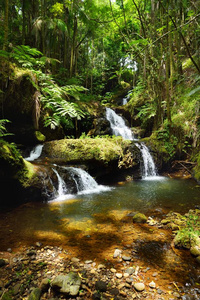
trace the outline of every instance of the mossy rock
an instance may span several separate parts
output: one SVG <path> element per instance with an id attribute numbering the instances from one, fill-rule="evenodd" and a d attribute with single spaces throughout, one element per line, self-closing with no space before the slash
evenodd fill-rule
<path id="1" fill-rule="evenodd" d="M 2 204 L 6 203 L 7 204 L 11 203 L 24 202 L 26 198 L 33 200 L 33 196 L 36 191 L 40 194 L 42 193 L 42 179 L 43 175 L 39 167 L 35 166 L 28 161 L 24 160 L 16 146 L 7 142 L 0 140 L 0 166 L 1 164 L 0 173 L 0 187 L 2 194 L 6 194 L 6 197 L 1 197 L 0 203 Z"/>
<path id="2" fill-rule="evenodd" d="M 133 217 L 133 223 L 146 223 L 147 222 L 147 218 L 144 214 L 140 213 L 136 213 Z"/>
<path id="3" fill-rule="evenodd" d="M 59 159 L 63 161 L 63 163 L 75 163 L 94 162 L 98 162 L 103 165 L 107 165 L 114 162 L 120 163 L 121 168 L 124 163 L 124 168 L 128 167 L 132 167 L 140 162 L 137 158 L 138 149 L 132 145 L 131 141 L 127 140 L 123 140 L 121 137 L 111 138 L 112 137 L 104 138 L 96 138 L 94 139 L 85 137 L 87 138 L 81 139 L 66 139 L 54 141 L 49 142 L 45 143 L 42 154 L 43 156 L 47 156 L 52 159 Z M 125 166 L 125 163 L 127 163 L 127 158 L 123 163 L 123 156 L 127 155 L 131 156 L 129 166 Z"/>

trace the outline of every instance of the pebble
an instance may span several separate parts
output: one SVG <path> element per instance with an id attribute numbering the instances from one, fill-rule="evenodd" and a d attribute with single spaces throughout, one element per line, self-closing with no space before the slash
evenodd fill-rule
<path id="1" fill-rule="evenodd" d="M 116 273 L 116 269 L 112 268 L 109 270 L 113 273 Z"/>
<path id="2" fill-rule="evenodd" d="M 152 281 L 149 283 L 149 287 L 153 289 L 154 288 L 156 288 L 156 285 L 154 281 Z"/>
<path id="3" fill-rule="evenodd" d="M 90 264 L 94 261 L 90 260 L 87 260 L 86 259 L 85 264 Z"/>
<path id="4" fill-rule="evenodd" d="M 119 279 L 121 279 L 123 277 L 122 273 L 116 273 L 116 277 Z"/>
<path id="5" fill-rule="evenodd" d="M 125 261 L 131 261 L 131 257 L 130 256 L 122 255 L 122 259 Z"/>
<path id="6" fill-rule="evenodd" d="M 71 257 L 71 262 L 76 263 L 77 263 L 81 260 L 75 257 L 73 257 L 72 259 Z"/>
<path id="7" fill-rule="evenodd" d="M 113 258 L 116 258 L 121 256 L 122 251 L 118 249 L 115 249 L 113 256 Z"/>
<path id="8" fill-rule="evenodd" d="M 133 284 L 133 285 L 136 291 L 140 292 L 144 291 L 145 287 L 144 283 L 138 282 L 134 283 Z"/>

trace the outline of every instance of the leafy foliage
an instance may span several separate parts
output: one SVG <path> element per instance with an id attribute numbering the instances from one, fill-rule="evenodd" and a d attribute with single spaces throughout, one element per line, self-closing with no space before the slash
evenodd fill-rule
<path id="1" fill-rule="evenodd" d="M 7 130 L 5 124 L 11 122 L 9 120 L 5 119 L 1 119 L 0 122 L 0 138 L 10 135 L 12 135 L 12 133 L 7 133 Z"/>

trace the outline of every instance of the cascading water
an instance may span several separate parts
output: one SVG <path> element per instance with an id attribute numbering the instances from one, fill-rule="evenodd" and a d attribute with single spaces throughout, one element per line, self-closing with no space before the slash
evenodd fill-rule
<path id="1" fill-rule="evenodd" d="M 108 108 L 106 108 L 106 117 L 110 124 L 113 134 L 117 136 L 121 136 L 125 139 L 131 140 L 135 140 L 136 141 L 132 132 L 131 129 L 126 126 L 124 121 L 123 118 L 116 114 L 112 109 Z M 143 161 L 142 176 L 143 179 L 150 178 L 155 178 L 157 175 L 155 164 L 151 155 L 147 147 L 144 143 L 135 143 L 136 147 L 137 146 L 141 153 Z"/>
<path id="2" fill-rule="evenodd" d="M 56 175 L 58 180 L 58 186 L 57 191 L 56 193 L 58 198 L 60 198 L 64 196 L 67 192 L 67 186 L 65 182 L 60 175 L 56 169 L 52 168 L 52 169 Z"/>
<path id="3" fill-rule="evenodd" d="M 147 147 L 144 143 L 135 143 L 135 145 L 139 148 L 142 155 L 143 161 L 142 176 L 145 180 L 145 178 L 153 177 L 157 176 L 157 173 L 155 164 L 151 155 Z"/>
<path id="4" fill-rule="evenodd" d="M 70 173 L 73 179 L 76 184 L 78 193 L 83 192 L 85 192 L 90 191 L 98 189 L 99 186 L 95 180 L 85 171 L 83 169 L 71 167 L 66 167 L 65 169 Z"/>
<path id="5" fill-rule="evenodd" d="M 127 127 L 123 118 L 116 114 L 112 109 L 108 108 L 106 108 L 106 117 L 110 124 L 113 134 L 117 136 L 121 136 L 125 139 L 129 140 L 133 140 L 134 138 L 133 134 L 130 128 Z"/>
<path id="6" fill-rule="evenodd" d="M 62 173 L 64 172 L 68 173 L 69 177 L 70 177 L 73 184 L 76 188 L 76 192 L 79 194 L 83 194 L 96 193 L 103 191 L 109 190 L 110 188 L 106 186 L 98 185 L 98 183 L 84 170 L 80 168 L 68 167 L 59 167 L 60 170 L 61 168 Z M 52 168 L 57 177 L 58 183 L 57 192 L 56 190 L 55 196 L 56 200 L 63 200 L 70 197 L 73 197 L 73 194 L 70 193 L 70 182 L 65 182 L 60 173 L 54 168 Z"/>
<path id="7" fill-rule="evenodd" d="M 29 157 L 26 157 L 25 160 L 29 161 L 33 161 L 39 158 L 42 152 L 43 146 L 44 145 L 40 144 L 34 147 L 34 148 L 30 153 Z"/>

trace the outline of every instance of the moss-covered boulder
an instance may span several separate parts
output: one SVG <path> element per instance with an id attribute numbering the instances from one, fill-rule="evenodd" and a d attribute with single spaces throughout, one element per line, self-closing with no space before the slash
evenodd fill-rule
<path id="1" fill-rule="evenodd" d="M 112 174 L 114 175 L 111 179 L 115 180 L 118 175 L 123 173 L 127 174 L 130 170 L 133 175 L 135 171 L 135 176 L 139 177 L 139 164 L 140 166 L 139 157 L 139 149 L 132 142 L 128 140 L 124 140 L 120 137 L 111 138 L 113 137 L 91 139 L 87 137 L 83 139 L 66 139 L 48 142 L 45 143 L 43 148 L 42 155 L 43 158 L 47 157 L 48 160 L 56 162 L 57 161 L 64 165 L 85 165 L 87 169 L 91 175 L 99 178 L 103 176 L 105 180 L 105 174 Z"/>
<path id="2" fill-rule="evenodd" d="M 147 218 L 144 214 L 140 213 L 136 213 L 133 217 L 133 223 L 146 223 L 147 222 Z"/>
<path id="3" fill-rule="evenodd" d="M 24 160 L 19 151 L 14 144 L 11 144 L 0 139 L 0 166 L 1 164 L 0 173 L 0 186 L 1 194 L 3 195 L 0 199 L 0 204 L 3 205 L 21 203 L 27 201 L 34 200 L 41 201 L 43 198 L 44 188 L 48 189 L 49 176 L 47 170 L 42 170 L 42 168 L 32 164 L 29 162 Z M 49 187 L 49 191 L 50 189 L 53 187 Z"/>

